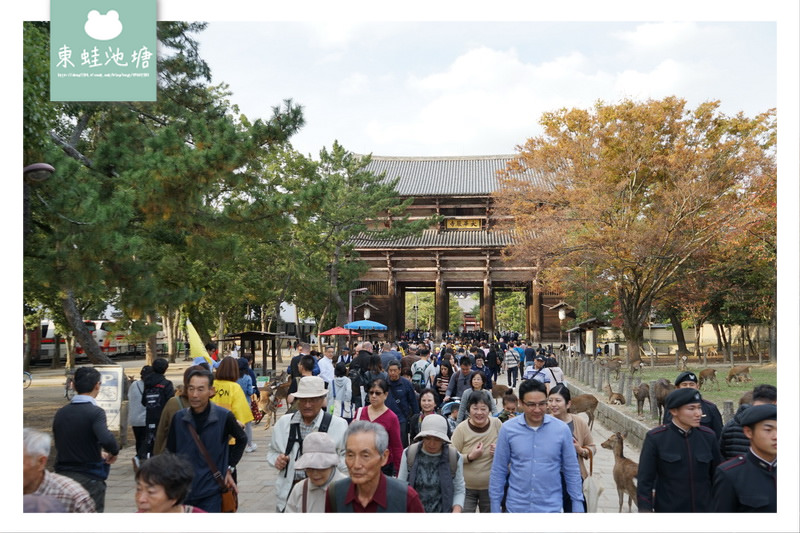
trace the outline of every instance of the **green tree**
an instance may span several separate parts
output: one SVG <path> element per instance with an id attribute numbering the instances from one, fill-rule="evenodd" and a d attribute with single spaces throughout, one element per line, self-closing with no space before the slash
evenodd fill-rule
<path id="1" fill-rule="evenodd" d="M 272 118 L 250 122 L 244 117 L 237 117 L 224 86 L 210 86 L 210 71 L 200 56 L 192 34 L 205 28 L 204 24 L 164 22 L 158 24 L 159 54 L 158 102 L 148 103 L 98 103 L 70 104 L 60 110 L 58 125 L 50 132 L 50 139 L 60 152 L 49 152 L 58 173 L 41 188 L 42 202 L 31 211 L 36 228 L 26 250 L 26 289 L 50 288 L 61 293 L 64 311 L 76 336 L 93 362 L 109 362 L 82 332 L 82 319 L 73 301 L 93 297 L 115 303 L 128 319 L 144 322 L 155 331 L 159 312 L 166 317 L 184 305 L 202 336 L 208 336 L 208 318 L 197 313 L 219 316 L 231 302 L 223 293 L 244 238 L 256 231 L 273 233 L 286 217 L 271 200 L 271 184 L 260 156 L 271 147 L 282 145 L 303 123 L 301 109 L 290 102 L 273 110 Z M 154 357 L 154 336 L 150 337 L 148 360 Z M 242 287 L 229 288 L 235 299 L 240 297 Z"/>

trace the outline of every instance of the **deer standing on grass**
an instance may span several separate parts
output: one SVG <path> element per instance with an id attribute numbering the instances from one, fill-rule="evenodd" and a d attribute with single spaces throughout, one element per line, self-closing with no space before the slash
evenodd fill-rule
<path id="1" fill-rule="evenodd" d="M 646 398 L 649 404 L 650 400 L 650 389 L 649 384 L 645 383 L 641 383 L 639 386 L 633 389 L 633 394 L 636 399 L 637 405 L 637 414 L 642 417 L 643 411 L 643 405 Z"/>
<path id="2" fill-rule="evenodd" d="M 613 405 L 614 404 L 621 405 L 625 404 L 625 400 L 624 396 L 618 393 L 614 393 L 609 382 L 604 388 L 604 392 L 605 390 L 609 396 L 608 403 Z"/>
<path id="3" fill-rule="evenodd" d="M 712 368 L 708 368 L 703 370 L 698 374 L 699 382 L 698 388 L 702 389 L 703 384 L 706 382 L 712 382 L 717 385 L 717 390 L 720 390 L 719 384 L 716 377 L 716 370 Z"/>
<path id="4" fill-rule="evenodd" d="M 613 469 L 613 477 L 616 485 L 619 498 L 619 511 L 621 514 L 624 496 L 626 493 L 628 497 L 629 514 L 631 511 L 632 502 L 637 501 L 637 492 L 635 480 L 638 474 L 638 463 L 637 463 L 623 456 L 624 439 L 627 435 L 627 431 L 622 433 L 616 432 L 611 437 L 601 444 L 601 447 L 611 450 L 614 454 L 615 462 Z"/>

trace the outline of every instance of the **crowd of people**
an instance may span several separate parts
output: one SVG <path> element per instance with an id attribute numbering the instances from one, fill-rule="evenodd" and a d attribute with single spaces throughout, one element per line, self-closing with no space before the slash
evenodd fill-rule
<path id="1" fill-rule="evenodd" d="M 471 339 L 436 345 L 424 334 L 417 343 L 358 343 L 352 356 L 346 346 L 337 354 L 333 346 L 316 355 L 307 343 L 298 343 L 287 369 L 290 381 L 287 413 L 279 418 L 267 443 L 266 460 L 277 472 L 274 507 L 277 512 L 419 512 L 437 513 L 542 512 L 586 512 L 582 485 L 588 474 L 585 461 L 597 451 L 585 419 L 570 414 L 571 394 L 552 350 L 518 341 Z M 229 512 L 229 496 L 238 492 L 236 467 L 244 454 L 257 450 L 252 434 L 257 383 L 248 359 L 230 356 L 212 364 L 200 357 L 186 370 L 178 388 L 164 377 L 168 364 L 163 358 L 144 368 L 129 392 L 130 422 L 135 434 L 136 506 L 139 512 Z M 638 509 L 645 512 L 774 511 L 777 432 L 775 387 L 759 385 L 724 428 L 717 407 L 701 398 L 694 373 L 684 371 L 675 381 L 676 389 L 667 397 L 665 423 L 651 430 L 643 442 L 638 479 Z M 103 512 L 106 476 L 120 449 L 106 426 L 105 413 L 94 401 L 99 389 L 99 372 L 83 366 L 75 374 L 76 397 L 54 417 L 53 434 L 57 450 L 54 474 L 44 468 L 49 453 L 50 435 L 25 429 L 25 509 L 46 510 L 51 506 L 63 512 Z M 509 385 L 498 408 L 491 389 L 506 371 Z M 748 486 L 764 487 L 755 498 Z"/>

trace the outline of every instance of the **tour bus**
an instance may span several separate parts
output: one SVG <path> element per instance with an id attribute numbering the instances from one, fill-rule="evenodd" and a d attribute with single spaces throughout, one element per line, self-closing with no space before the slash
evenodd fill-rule
<path id="1" fill-rule="evenodd" d="M 114 331 L 115 321 L 111 320 L 85 320 L 84 323 L 100 347 L 101 351 L 109 356 L 136 354 L 145 352 L 145 342 L 129 342 L 127 338 L 127 331 Z M 55 326 L 51 320 L 42 320 L 39 335 L 39 344 L 38 355 L 35 351 L 31 362 L 41 362 L 50 361 L 55 351 Z M 160 351 L 166 348 L 166 340 L 162 329 L 157 332 L 157 343 Z M 85 354 L 79 343 L 76 342 L 75 351 L 76 359 L 86 358 Z M 60 352 L 62 359 L 66 359 L 66 348 L 62 337 Z M 31 348 L 35 350 L 35 340 Z"/>

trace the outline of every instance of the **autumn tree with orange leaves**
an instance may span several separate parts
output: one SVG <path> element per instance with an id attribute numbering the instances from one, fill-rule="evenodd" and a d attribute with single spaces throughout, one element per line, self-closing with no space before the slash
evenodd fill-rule
<path id="1" fill-rule="evenodd" d="M 772 201 L 764 196 L 774 195 L 776 175 L 776 117 L 773 109 L 752 118 L 743 115 L 727 116 L 719 110 L 719 102 L 706 102 L 691 110 L 680 97 L 640 102 L 625 100 L 615 104 L 598 103 L 591 109 L 562 109 L 542 115 L 543 135 L 526 140 L 503 174 L 497 201 L 502 214 L 512 215 L 518 241 L 508 253 L 539 267 L 544 285 L 557 291 L 572 272 L 588 269 L 593 272 L 592 289 L 617 299 L 629 356 L 641 353 L 642 334 L 653 303 L 675 282 L 694 268 L 691 257 L 755 226 L 762 227 L 770 214 L 758 208 Z M 540 180 L 520 179 L 533 172 L 540 176 Z"/>

